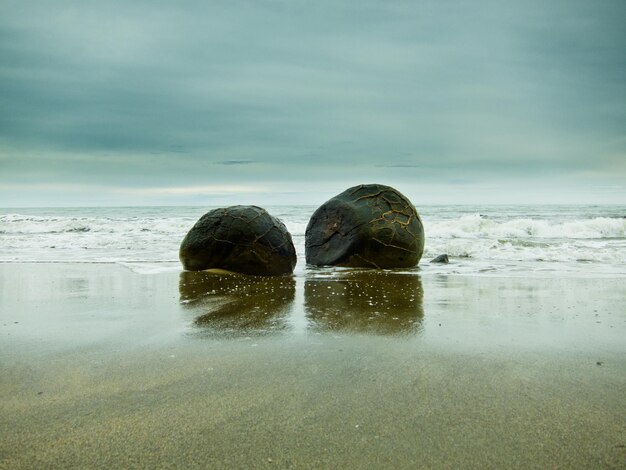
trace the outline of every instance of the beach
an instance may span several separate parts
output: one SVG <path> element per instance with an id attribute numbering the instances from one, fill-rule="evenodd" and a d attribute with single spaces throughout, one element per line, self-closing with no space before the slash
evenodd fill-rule
<path id="1" fill-rule="evenodd" d="M 525 2 L 470 1 L 314 2 L 275 1 L 202 2 L 7 0 L 0 12 L 0 470 L 129 469 L 462 469 L 626 469 L 626 0 Z"/>
<path id="2" fill-rule="evenodd" d="M 623 468 L 626 464 L 626 342 L 626 287 L 621 278 L 541 275 L 508 277 L 383 271 L 301 269 L 294 276 L 256 279 L 207 273 L 139 273 L 120 265 L 89 263 L 1 263 L 0 276 L 0 468 L 118 468 L 122 467 L 213 468 Z"/>

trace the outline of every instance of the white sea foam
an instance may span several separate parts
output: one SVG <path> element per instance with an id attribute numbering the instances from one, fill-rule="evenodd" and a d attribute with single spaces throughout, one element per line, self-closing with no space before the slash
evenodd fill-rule
<path id="1" fill-rule="evenodd" d="M 626 221 L 623 208 L 558 208 L 542 207 L 522 210 L 518 207 L 475 211 L 447 206 L 422 210 L 426 236 L 425 252 L 421 267 L 427 272 L 488 272 L 493 269 L 498 273 L 532 269 L 543 270 L 550 262 L 557 271 L 559 263 L 574 271 L 602 270 L 626 276 Z M 98 209 L 32 209 L 0 214 L 0 262 L 95 262 L 120 263 L 140 273 L 162 272 L 178 265 L 178 250 L 181 240 L 207 208 L 102 208 Z M 292 235 L 299 259 L 298 270 L 304 270 L 304 234 L 310 216 L 315 208 L 292 206 L 267 209 L 283 221 Z M 444 252 L 453 258 L 449 266 L 434 266 L 427 263 L 430 258 Z"/>
<path id="2" fill-rule="evenodd" d="M 179 262 L 171 262 L 155 263 L 145 262 L 141 263 L 119 262 L 118 264 L 127 268 L 136 273 L 141 274 L 156 274 L 168 272 L 178 272 L 181 270 Z"/>
<path id="3" fill-rule="evenodd" d="M 428 236 L 448 238 L 524 238 L 600 239 L 605 238 L 626 238 L 626 219 L 620 218 L 597 217 L 589 219 L 565 221 L 555 221 L 526 218 L 516 218 L 504 221 L 498 221 L 476 214 L 462 216 L 456 219 L 438 221 L 434 220 L 427 225 Z"/>
<path id="4" fill-rule="evenodd" d="M 177 251 L 178 245 L 195 220 L 189 218 L 171 217 L 164 218 L 144 217 L 95 217 L 37 216 L 17 214 L 0 215 L 0 234 L 3 242 L 0 252 L 0 261 L 92 261 L 105 262 L 128 261 L 177 261 Z"/>
<path id="5" fill-rule="evenodd" d="M 626 219 L 620 218 L 599 217 L 562 221 L 521 218 L 497 221 L 475 214 L 462 216 L 456 219 L 437 221 L 425 221 L 426 229 L 426 256 L 434 256 L 441 253 L 463 258 L 470 258 L 486 261 L 511 261 L 596 262 L 626 265 Z"/>

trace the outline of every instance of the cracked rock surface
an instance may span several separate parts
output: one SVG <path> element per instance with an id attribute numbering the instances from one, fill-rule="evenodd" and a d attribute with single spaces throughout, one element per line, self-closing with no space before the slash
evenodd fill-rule
<path id="1" fill-rule="evenodd" d="M 416 210 L 410 201 L 398 191 L 388 186 L 373 184 L 354 186 L 334 197 L 317 209 L 311 218 L 307 227 L 305 236 L 306 262 L 311 265 L 324 266 L 370 267 L 383 269 L 413 267 L 418 263 L 422 255 L 424 246 L 424 231 L 422 222 Z"/>
<path id="2" fill-rule="evenodd" d="M 187 234 L 180 247 L 179 257 L 186 270 L 195 271 L 210 269 L 222 269 L 238 273 L 256 275 L 278 275 L 292 273 L 296 263 L 296 254 L 291 236 L 283 223 L 262 208 L 255 206 L 231 206 L 231 207 L 215 209 L 203 215 Z"/>

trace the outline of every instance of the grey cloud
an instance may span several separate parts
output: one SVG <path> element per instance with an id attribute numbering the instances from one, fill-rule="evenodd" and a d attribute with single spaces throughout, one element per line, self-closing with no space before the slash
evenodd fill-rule
<path id="1" fill-rule="evenodd" d="M 610 0 L 599 5 L 580 1 L 534 2 L 349 2 L 251 1 L 229 2 L 188 2 L 180 6 L 167 2 L 8 2 L 0 16 L 0 155 L 11 159 L 0 161 L 5 177 L 89 181 L 96 172 L 103 180 L 138 184 L 194 183 L 207 177 L 228 181 L 293 180 L 315 177 L 375 179 L 378 168 L 437 179 L 453 170 L 486 178 L 539 173 L 547 170 L 612 172 L 626 151 L 626 60 L 623 53 L 626 43 L 622 22 L 626 11 L 624 2 Z"/>
<path id="2" fill-rule="evenodd" d="M 255 161 L 251 160 L 227 160 L 225 161 L 221 161 L 215 162 L 215 164 L 220 165 L 230 166 L 235 165 L 246 165 L 255 163 Z"/>
<path id="3" fill-rule="evenodd" d="M 384 164 L 380 165 L 375 165 L 376 167 L 383 168 L 418 168 L 422 167 L 422 165 L 416 164 Z"/>

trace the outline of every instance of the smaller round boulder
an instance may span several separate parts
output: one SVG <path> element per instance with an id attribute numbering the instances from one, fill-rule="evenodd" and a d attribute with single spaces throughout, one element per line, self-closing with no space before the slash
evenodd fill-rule
<path id="1" fill-rule="evenodd" d="M 195 271 L 210 269 L 221 269 L 244 274 L 272 276 L 292 273 L 297 261 L 295 249 L 290 234 L 283 223 L 258 206 L 231 206 L 231 207 L 215 209 L 203 215 L 188 233 L 182 242 L 179 254 L 181 262 L 186 270 Z"/>
<path id="2" fill-rule="evenodd" d="M 422 222 L 413 204 L 403 195 L 392 187 L 376 184 L 368 184 L 350 188 L 326 202 L 314 212 L 307 226 L 305 237 L 306 260 L 308 264 L 318 266 L 372 267 L 385 269 L 414 267 L 420 261 L 424 247 L 424 231 Z"/>

